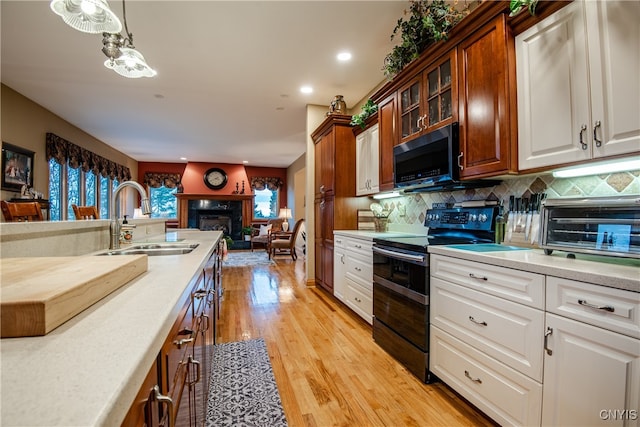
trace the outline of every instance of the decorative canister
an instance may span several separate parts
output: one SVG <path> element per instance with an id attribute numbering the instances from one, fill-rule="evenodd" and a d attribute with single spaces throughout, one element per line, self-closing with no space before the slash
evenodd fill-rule
<path id="1" fill-rule="evenodd" d="M 326 115 L 331 115 L 335 114 L 346 115 L 347 113 L 347 108 L 346 103 L 342 95 L 336 95 L 332 101 L 330 105 L 328 114 Z"/>

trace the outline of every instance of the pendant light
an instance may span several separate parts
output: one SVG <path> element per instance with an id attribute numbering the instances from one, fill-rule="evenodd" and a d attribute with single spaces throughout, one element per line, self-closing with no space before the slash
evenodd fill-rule
<path id="1" fill-rule="evenodd" d="M 142 54 L 136 50 L 133 44 L 133 35 L 128 29 L 126 16 L 125 1 L 123 0 L 123 16 L 126 38 L 118 33 L 103 32 L 103 47 L 102 52 L 109 58 L 104 63 L 105 67 L 113 70 L 117 73 L 128 78 L 152 77 L 157 74 L 146 62 Z"/>
<path id="2" fill-rule="evenodd" d="M 52 0 L 50 4 L 51 11 L 62 17 L 63 21 L 73 28 L 82 32 L 96 34 L 105 32 L 112 33 L 119 33 L 122 29 L 122 25 L 119 19 L 111 10 L 106 0 Z"/>

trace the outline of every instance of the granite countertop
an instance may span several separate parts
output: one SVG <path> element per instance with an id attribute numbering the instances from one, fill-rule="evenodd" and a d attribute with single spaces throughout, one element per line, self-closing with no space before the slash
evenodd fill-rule
<path id="1" fill-rule="evenodd" d="M 0 340 L 1 402 L 0 426 L 119 426 L 124 418 L 161 347 L 178 315 L 176 304 L 181 294 L 205 265 L 221 235 L 218 231 L 177 230 L 155 238 L 147 237 L 145 241 L 179 240 L 186 243 L 200 243 L 190 254 L 153 257 L 148 257 L 148 271 L 117 290 L 49 333 L 41 337 L 9 338 Z"/>
<path id="2" fill-rule="evenodd" d="M 584 255 L 576 254 L 576 259 L 568 259 L 565 253 L 557 251 L 545 256 L 543 249 L 510 250 L 490 252 L 474 252 L 467 250 L 437 245 L 428 247 L 429 253 L 459 258 L 494 265 L 569 279 L 636 292 L 640 292 L 640 260 L 634 259 Z"/>

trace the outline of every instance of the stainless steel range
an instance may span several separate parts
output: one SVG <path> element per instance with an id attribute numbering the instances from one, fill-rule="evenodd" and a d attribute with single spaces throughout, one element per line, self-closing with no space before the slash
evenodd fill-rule
<path id="1" fill-rule="evenodd" d="M 492 243 L 495 239 L 495 218 L 497 214 L 497 207 L 478 207 L 472 208 L 431 209 L 426 212 L 425 226 L 429 228 L 426 236 L 404 237 L 393 237 L 381 239 L 374 239 L 373 252 L 373 278 L 374 282 L 373 297 L 373 310 L 374 314 L 373 337 L 378 344 L 421 380 L 428 383 L 435 379 L 428 370 L 429 326 L 429 256 L 427 252 L 429 245 Z"/>

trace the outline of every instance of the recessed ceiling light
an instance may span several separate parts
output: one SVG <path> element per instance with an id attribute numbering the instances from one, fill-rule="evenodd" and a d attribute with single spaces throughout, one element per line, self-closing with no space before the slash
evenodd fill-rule
<path id="1" fill-rule="evenodd" d="M 181 158 L 179 159 L 184 161 L 188 159 L 185 157 L 179 157 Z"/>
<path id="2" fill-rule="evenodd" d="M 250 162 L 246 160 L 243 160 L 242 162 L 243 164 L 247 164 Z"/>
<path id="3" fill-rule="evenodd" d="M 346 61 L 350 60 L 352 56 L 351 53 L 347 52 L 342 52 L 337 55 L 337 59 L 340 61 Z"/>
<path id="4" fill-rule="evenodd" d="M 313 88 L 310 86 L 304 86 L 300 88 L 300 90 L 302 93 L 309 94 L 313 92 Z"/>

